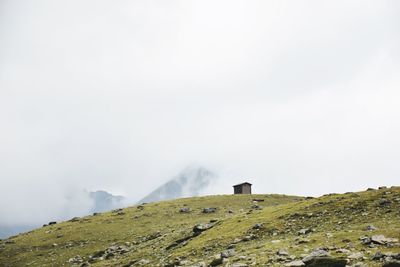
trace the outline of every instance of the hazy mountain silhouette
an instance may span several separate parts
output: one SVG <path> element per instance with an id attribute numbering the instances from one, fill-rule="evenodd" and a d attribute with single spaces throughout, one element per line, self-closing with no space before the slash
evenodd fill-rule
<path id="1" fill-rule="evenodd" d="M 172 199 L 183 197 L 195 196 L 199 195 L 207 189 L 210 184 L 212 180 L 216 178 L 215 174 L 209 170 L 203 167 L 199 167 L 193 168 L 187 168 L 184 170 L 174 178 L 159 187 L 152 192 L 148 195 L 139 201 L 139 203 L 147 202 L 151 202 Z"/>

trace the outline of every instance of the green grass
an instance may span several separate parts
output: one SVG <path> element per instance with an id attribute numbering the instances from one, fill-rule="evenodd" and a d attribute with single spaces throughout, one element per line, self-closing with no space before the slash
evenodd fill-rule
<path id="1" fill-rule="evenodd" d="M 72 266 L 67 260 L 79 254 L 86 260 L 97 251 L 106 249 L 112 245 L 124 245 L 126 241 L 131 243 L 129 253 L 92 263 L 93 266 L 120 266 L 136 260 L 145 259 L 150 260 L 149 266 L 162 266 L 177 259 L 186 260 L 193 263 L 201 261 L 208 263 L 213 259 L 214 255 L 224 250 L 237 239 L 250 235 L 255 236 L 252 240 L 235 244 L 236 255 L 228 260 L 254 263 L 258 266 L 283 266 L 275 260 L 277 249 L 286 248 L 290 254 L 299 258 L 318 247 L 329 247 L 333 256 L 344 256 L 335 253 L 334 248 L 348 248 L 353 251 L 362 251 L 367 258 L 368 266 L 380 266 L 369 260 L 376 251 L 400 252 L 398 245 L 389 248 L 384 246 L 370 248 L 360 242 L 359 238 L 365 235 L 382 234 L 388 237 L 400 238 L 400 190 L 397 186 L 387 189 L 335 195 L 329 195 L 313 199 L 306 199 L 302 197 L 279 195 L 227 195 L 189 198 L 146 204 L 142 210 L 136 206 L 123 209 L 123 216 L 110 212 L 85 217 L 76 222 L 65 222 L 45 227 L 11 238 L 12 243 L 6 243 L 4 239 L 0 244 L 0 266 Z M 214 227 L 191 239 L 168 250 L 166 248 L 180 238 L 192 236 L 192 227 L 199 223 L 206 223 L 212 220 L 219 220 Z M 298 230 L 308 227 L 314 231 L 307 235 L 308 243 L 299 244 Z M 207 214 L 200 212 L 207 207 L 216 207 L 218 212 Z M 259 210 L 252 208 L 254 198 L 265 200 L 257 204 L 263 208 Z M 389 199 L 392 203 L 386 207 L 379 204 L 381 198 Z M 372 224 L 379 229 L 366 232 L 365 227 Z M 191 208 L 191 213 L 179 213 L 181 207 Z M 251 228 L 258 223 L 263 224 L 263 228 L 257 231 Z"/>

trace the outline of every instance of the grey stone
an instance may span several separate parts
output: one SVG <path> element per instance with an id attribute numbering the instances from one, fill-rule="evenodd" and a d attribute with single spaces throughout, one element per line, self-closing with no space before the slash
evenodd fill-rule
<path id="1" fill-rule="evenodd" d="M 263 224 L 259 223 L 255 224 L 252 228 L 253 229 L 262 229 L 263 228 Z"/>
<path id="2" fill-rule="evenodd" d="M 294 267 L 305 266 L 305 263 L 304 262 L 300 260 L 295 260 L 297 261 L 293 261 L 285 264 L 285 266 L 290 267 Z"/>
<path id="3" fill-rule="evenodd" d="M 230 266 L 233 267 L 248 267 L 248 265 L 244 263 L 236 262 L 238 263 L 234 263 Z"/>
<path id="4" fill-rule="evenodd" d="M 317 249 L 319 250 L 315 250 L 311 253 L 302 259 L 303 262 L 306 263 L 311 261 L 316 258 L 324 257 L 328 257 L 329 255 L 330 254 L 326 251 L 321 249 Z"/>
<path id="5" fill-rule="evenodd" d="M 277 251 L 277 255 L 284 256 L 288 256 L 289 254 L 289 252 L 285 249 L 281 249 Z"/>
<path id="6" fill-rule="evenodd" d="M 345 267 L 347 263 L 348 262 L 344 259 L 339 259 L 328 257 L 317 257 L 319 258 L 314 258 L 306 263 L 306 266 L 313 267 Z"/>
<path id="7" fill-rule="evenodd" d="M 179 212 L 182 213 L 189 213 L 190 212 L 190 208 L 186 207 L 184 207 L 180 209 Z"/>
<path id="8" fill-rule="evenodd" d="M 373 225 L 368 225 L 366 228 L 367 231 L 373 231 L 378 229 Z"/>
<path id="9" fill-rule="evenodd" d="M 193 228 L 193 232 L 196 234 L 198 234 L 211 228 L 215 225 L 211 223 L 206 223 L 208 224 L 199 224 L 194 226 Z"/>
<path id="10" fill-rule="evenodd" d="M 217 208 L 211 207 L 209 208 L 204 208 L 202 212 L 205 213 L 212 213 L 216 212 Z"/>
<path id="11" fill-rule="evenodd" d="M 380 244 L 383 245 L 389 243 L 394 243 L 398 242 L 398 239 L 396 238 L 387 238 L 383 235 L 375 235 L 370 238 L 370 239 L 372 243 Z"/>
<path id="12" fill-rule="evenodd" d="M 224 258 L 228 258 L 234 256 L 236 254 L 234 249 L 229 249 L 227 250 L 226 250 L 221 253 L 221 257 Z"/>

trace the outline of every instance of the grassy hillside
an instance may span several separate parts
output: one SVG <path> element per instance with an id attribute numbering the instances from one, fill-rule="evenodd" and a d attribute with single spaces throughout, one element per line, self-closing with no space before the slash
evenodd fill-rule
<path id="1" fill-rule="evenodd" d="M 279 195 L 246 195 L 212 196 L 191 198 L 147 204 L 81 218 L 44 227 L 0 242 L 0 266 L 178 266 L 300 266 L 324 266 L 317 262 L 332 261 L 327 266 L 343 266 L 343 262 L 355 266 L 381 266 L 386 262 L 400 260 L 400 187 L 353 193 L 325 195 L 319 198 L 308 198 Z"/>

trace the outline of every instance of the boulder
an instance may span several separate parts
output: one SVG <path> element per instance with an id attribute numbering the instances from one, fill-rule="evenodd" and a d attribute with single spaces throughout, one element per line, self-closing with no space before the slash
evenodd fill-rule
<path id="1" fill-rule="evenodd" d="M 263 224 L 262 223 L 258 223 L 256 224 L 251 228 L 253 229 L 257 229 L 255 230 L 259 229 L 262 229 L 263 228 Z"/>
<path id="2" fill-rule="evenodd" d="M 375 235 L 371 237 L 370 240 L 373 243 L 383 245 L 390 243 L 394 243 L 398 242 L 398 239 L 396 238 L 387 238 L 383 235 Z"/>
<path id="3" fill-rule="evenodd" d="M 83 258 L 79 255 L 77 255 L 74 257 L 69 259 L 68 262 L 74 264 L 82 263 L 83 262 Z"/>
<path id="4" fill-rule="evenodd" d="M 313 259 L 320 258 L 325 257 L 323 258 L 329 257 L 329 253 L 327 251 L 320 249 L 316 249 L 318 250 L 315 250 L 311 253 L 305 257 L 304 257 L 302 261 L 305 263 L 307 263 L 313 260 Z"/>
<path id="5" fill-rule="evenodd" d="M 234 256 L 236 254 L 234 249 L 228 249 L 226 250 L 221 253 L 221 257 L 224 258 L 228 258 Z"/>
<path id="6" fill-rule="evenodd" d="M 223 259 L 219 253 L 218 255 L 216 255 L 214 259 L 210 262 L 210 266 L 217 266 L 222 264 L 223 263 Z"/>
<path id="7" fill-rule="evenodd" d="M 368 225 L 366 228 L 367 231 L 373 231 L 378 229 L 373 225 Z"/>
<path id="8" fill-rule="evenodd" d="M 236 262 L 238 263 L 234 263 L 230 266 L 233 267 L 248 267 L 248 265 L 244 263 Z"/>
<path id="9" fill-rule="evenodd" d="M 198 234 L 211 228 L 215 225 L 211 223 L 206 223 L 208 224 L 198 224 L 193 227 L 193 232 L 196 234 Z"/>
<path id="10" fill-rule="evenodd" d="M 305 266 L 305 263 L 304 262 L 300 260 L 295 260 L 297 261 L 293 261 L 285 264 L 283 265 L 289 267 L 294 267 Z"/>
<path id="11" fill-rule="evenodd" d="M 217 209 L 218 208 L 210 207 L 208 208 L 204 208 L 202 212 L 205 213 L 215 213 Z"/>
<path id="12" fill-rule="evenodd" d="M 282 256 L 288 256 L 289 254 L 289 252 L 285 249 L 281 249 L 277 251 L 277 255 Z"/>
<path id="13" fill-rule="evenodd" d="M 182 207 L 184 208 L 180 208 L 179 212 L 182 213 L 189 213 L 190 212 L 190 208 L 186 207 Z"/>
<path id="14" fill-rule="evenodd" d="M 314 258 L 311 260 L 307 262 L 305 266 L 314 267 L 345 267 L 347 263 L 346 259 L 339 259 L 328 257 L 320 257 L 318 258 Z"/>

